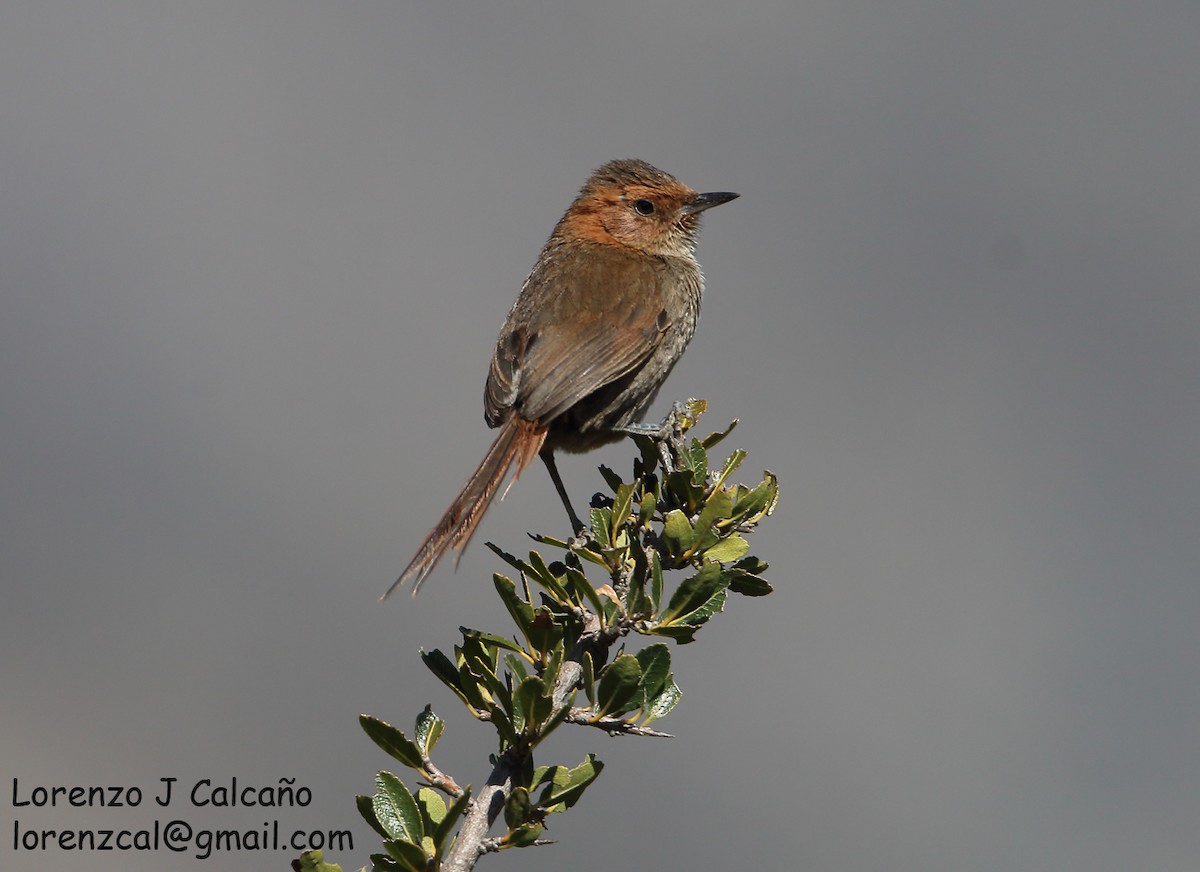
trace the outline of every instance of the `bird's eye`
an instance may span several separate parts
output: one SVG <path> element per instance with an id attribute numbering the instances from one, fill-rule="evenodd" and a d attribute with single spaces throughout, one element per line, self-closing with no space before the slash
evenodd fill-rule
<path id="1" fill-rule="evenodd" d="M 639 199 L 633 202 L 634 209 L 642 216 L 648 216 L 654 213 L 655 207 L 653 203 L 646 199 Z"/>

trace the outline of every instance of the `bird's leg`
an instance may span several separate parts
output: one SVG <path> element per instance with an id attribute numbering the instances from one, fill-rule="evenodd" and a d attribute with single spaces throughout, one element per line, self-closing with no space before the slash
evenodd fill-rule
<path id="1" fill-rule="evenodd" d="M 559 473 L 557 469 L 552 450 L 548 448 L 544 448 L 538 453 L 549 473 L 558 494 L 568 515 L 573 530 L 573 534 L 577 537 L 582 535 L 587 528 L 574 511 Z"/>

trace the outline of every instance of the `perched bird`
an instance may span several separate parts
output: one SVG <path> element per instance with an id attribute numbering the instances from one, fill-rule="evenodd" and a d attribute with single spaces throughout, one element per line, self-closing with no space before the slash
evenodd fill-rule
<path id="1" fill-rule="evenodd" d="M 485 415 L 488 426 L 500 430 L 489 451 L 387 594 L 411 579 L 414 595 L 448 548 L 464 549 L 511 468 L 515 479 L 536 455 L 542 457 L 578 533 L 583 528 L 571 508 L 554 462 L 553 451 L 581 452 L 619 439 L 653 399 L 696 330 L 704 279 L 694 255 L 700 213 L 739 196 L 728 192 L 699 193 L 643 161 L 628 159 L 609 162 L 593 173 L 552 232 L 499 333 L 485 388 Z"/>

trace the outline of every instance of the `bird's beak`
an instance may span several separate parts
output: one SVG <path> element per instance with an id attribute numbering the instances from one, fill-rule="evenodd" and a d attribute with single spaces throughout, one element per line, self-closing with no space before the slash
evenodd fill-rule
<path id="1" fill-rule="evenodd" d="M 708 209 L 730 201 L 739 197 L 739 194 L 731 192 L 710 192 L 697 194 L 690 202 L 684 206 L 684 211 L 688 214 L 697 214 Z"/>

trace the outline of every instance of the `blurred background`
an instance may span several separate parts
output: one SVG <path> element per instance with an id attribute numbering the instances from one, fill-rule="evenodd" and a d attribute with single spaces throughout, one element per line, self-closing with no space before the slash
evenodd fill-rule
<path id="1" fill-rule="evenodd" d="M 742 419 L 728 445 L 749 450 L 746 479 L 767 466 L 781 477 L 782 505 L 753 543 L 777 589 L 768 600 L 739 599 L 674 659 L 684 701 L 661 726 L 678 738 L 640 741 L 560 729 L 540 760 L 575 764 L 592 749 L 608 766 L 577 809 L 550 820 L 557 846 L 484 858 L 480 869 L 772 868 L 839 872 L 1194 870 L 1200 851 L 1200 244 L 1200 6 L 1179 2 L 681 2 L 74 2 L 8 0 L 0 29 L 0 585 L 0 761 L 4 792 L 0 865 L 13 869 L 283 869 L 297 852 L 192 853 L 15 851 L 17 831 L 143 827 L 178 817 L 198 828 L 351 829 L 355 849 L 328 853 L 350 871 L 379 846 L 352 803 L 390 762 L 356 726 L 365 711 L 407 728 L 426 701 L 449 722 L 436 760 L 461 782 L 483 783 L 493 739 L 419 663 L 418 649 L 453 646 L 459 626 L 506 628 L 489 576 L 502 567 L 481 541 L 521 551 L 527 530 L 566 531 L 546 473 L 533 467 L 486 522 L 456 574 L 443 566 L 419 598 L 376 603 L 489 444 L 481 392 L 494 336 L 548 233 L 592 168 L 614 157 L 642 157 L 701 190 L 738 190 L 743 198 L 707 215 L 698 253 L 709 282 L 699 333 L 648 417 L 691 395 L 709 399 L 705 431 Z M 155 807 L 159 778 L 226 783 L 308 786 L 307 809 Z M 18 806 L 37 785 L 140 786 L 139 809 Z M 578 502 L 602 486 L 597 462 L 630 472 L 628 444 L 559 463 Z"/>

